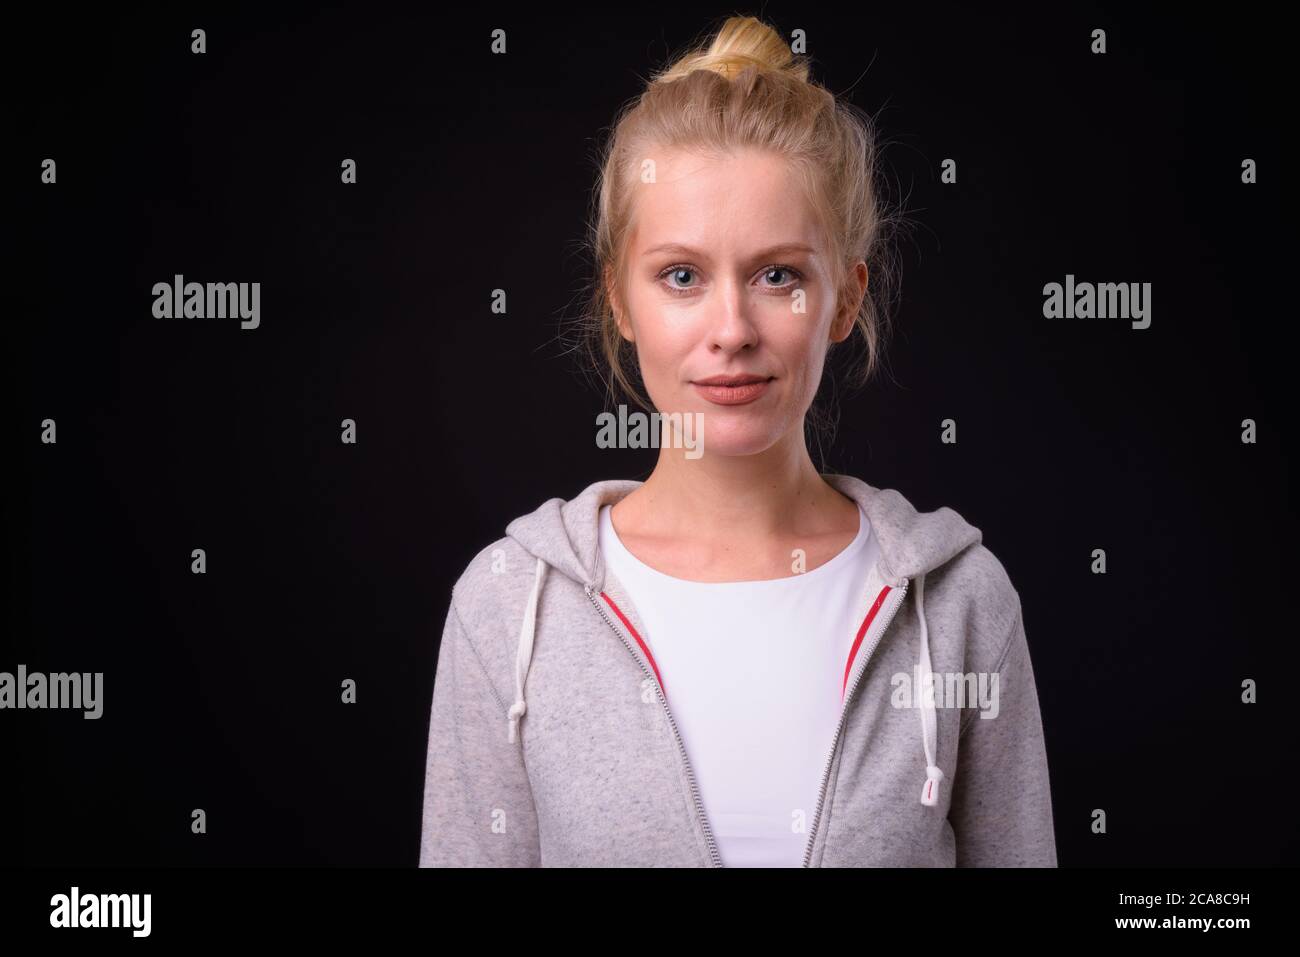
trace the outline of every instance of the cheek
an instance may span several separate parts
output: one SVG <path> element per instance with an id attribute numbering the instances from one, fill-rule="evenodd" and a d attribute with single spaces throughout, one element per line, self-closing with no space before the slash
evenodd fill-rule
<path id="1" fill-rule="evenodd" d="M 632 314 L 637 317 L 634 326 L 637 352 L 646 373 L 651 372 L 650 366 L 659 366 L 670 360 L 679 360 L 685 357 L 701 337 L 697 315 L 649 296 L 632 303 Z"/>
<path id="2" fill-rule="evenodd" d="M 804 329 L 774 344 L 779 353 L 788 375 L 799 382 L 818 381 L 824 359 L 824 347 L 817 335 L 809 335 Z"/>
<path id="3" fill-rule="evenodd" d="M 645 361 L 664 362 L 669 360 L 682 358 L 690 349 L 697 337 L 690 327 L 679 323 L 673 323 L 657 316 L 643 314 L 643 318 L 637 328 L 637 345 L 639 353 Z"/>

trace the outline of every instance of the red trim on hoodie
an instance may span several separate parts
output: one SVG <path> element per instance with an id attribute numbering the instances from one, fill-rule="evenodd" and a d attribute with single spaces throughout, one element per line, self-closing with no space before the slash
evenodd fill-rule
<path id="1" fill-rule="evenodd" d="M 856 635 L 848 657 L 842 682 L 841 699 L 845 694 L 848 678 L 851 672 L 854 659 L 865 635 L 892 586 L 885 585 L 881 590 L 864 618 Z M 654 658 L 649 648 L 630 621 L 607 593 L 601 590 L 600 595 L 614 612 L 633 636 L 647 658 L 661 687 L 666 695 L 666 689 Z"/>
<path id="2" fill-rule="evenodd" d="M 843 699 L 846 690 L 847 680 L 851 672 L 854 659 L 864 636 L 887 594 L 891 591 L 891 586 L 886 585 L 882 589 L 867 613 L 858 631 L 847 660 L 842 684 L 841 699 Z"/>
<path id="3" fill-rule="evenodd" d="M 666 691 L 656 663 L 648 647 L 632 624 L 615 603 L 605 592 L 601 590 L 600 595 L 607 603 L 631 633 L 648 659 L 662 690 L 666 697 Z"/>

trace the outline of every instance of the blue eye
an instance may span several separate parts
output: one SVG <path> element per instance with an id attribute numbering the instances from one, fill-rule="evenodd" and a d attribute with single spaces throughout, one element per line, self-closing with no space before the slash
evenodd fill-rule
<path id="1" fill-rule="evenodd" d="M 763 273 L 764 280 L 768 279 L 775 273 L 788 275 L 786 281 L 764 286 L 771 292 L 777 295 L 789 295 L 803 278 L 802 274 L 792 267 L 776 264 L 766 268 Z"/>
<path id="2" fill-rule="evenodd" d="M 689 267 L 683 266 L 674 266 L 667 269 L 663 275 L 667 274 L 675 278 L 680 278 L 682 274 L 693 274 L 694 270 Z M 670 288 L 679 289 L 682 287 L 670 285 Z"/>
<path id="3" fill-rule="evenodd" d="M 688 295 L 694 287 L 690 285 L 676 285 L 678 281 L 688 281 L 689 277 L 697 272 L 694 267 L 678 263 L 663 270 L 656 276 L 674 295 Z M 766 267 L 761 274 L 765 279 L 774 274 L 786 274 L 790 277 L 783 283 L 778 282 L 774 285 L 763 285 L 770 291 L 780 295 L 788 293 L 803 277 L 801 273 L 792 267 L 778 264 Z"/>

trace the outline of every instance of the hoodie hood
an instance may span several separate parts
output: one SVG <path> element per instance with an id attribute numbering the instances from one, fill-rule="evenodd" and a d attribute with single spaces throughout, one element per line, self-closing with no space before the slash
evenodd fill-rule
<path id="1" fill-rule="evenodd" d="M 889 589 L 913 587 L 921 638 L 918 664 L 923 685 L 921 696 L 921 734 L 926 760 L 926 778 L 921 789 L 921 804 L 936 805 L 943 776 L 935 758 L 937 725 L 933 695 L 929 690 L 932 671 L 924 606 L 924 575 L 981 541 L 981 532 L 949 507 L 921 513 L 896 490 L 875 488 L 852 476 L 830 474 L 822 476 L 830 485 L 859 504 L 869 520 L 880 551 L 876 569 L 886 585 L 869 612 L 863 631 Z M 532 654 L 538 604 L 548 573 L 554 571 L 579 583 L 588 593 L 599 592 L 616 609 L 604 591 L 605 567 L 599 548 L 599 511 L 604 505 L 616 503 L 643 483 L 632 480 L 611 480 L 594 483 L 572 500 L 554 498 L 510 523 L 505 532 L 537 560 L 531 592 L 525 607 L 515 666 L 515 699 L 508 712 L 507 740 L 516 741 L 518 724 L 527 711 L 525 686 Z"/>

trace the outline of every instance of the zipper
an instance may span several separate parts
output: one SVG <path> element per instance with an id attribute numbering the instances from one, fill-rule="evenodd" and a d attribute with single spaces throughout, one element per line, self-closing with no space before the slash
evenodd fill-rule
<path id="1" fill-rule="evenodd" d="M 830 773 L 842 734 L 848 709 L 855 691 L 864 673 L 873 652 L 904 602 L 910 583 L 910 579 L 904 579 L 902 586 L 895 589 L 900 596 L 888 611 L 888 616 L 877 630 L 875 638 L 865 652 L 853 680 L 846 693 L 837 727 L 819 788 L 817 803 L 812 825 L 805 850 L 802 867 L 811 867 L 811 860 L 815 838 L 822 814 Z"/>
<path id="2" fill-rule="evenodd" d="M 713 835 L 708 823 L 704 807 L 684 743 L 666 700 L 658 680 L 635 651 L 630 643 L 601 606 L 591 585 L 583 585 L 587 596 L 602 618 L 612 629 L 640 666 L 644 673 L 653 683 L 674 736 L 686 771 L 697 816 L 706 840 L 712 866 L 717 867 L 724 866 Z"/>

